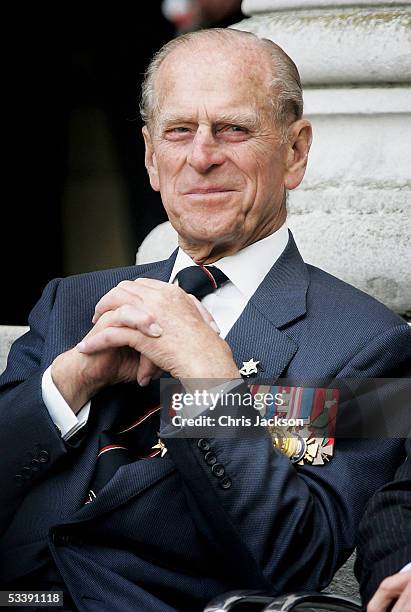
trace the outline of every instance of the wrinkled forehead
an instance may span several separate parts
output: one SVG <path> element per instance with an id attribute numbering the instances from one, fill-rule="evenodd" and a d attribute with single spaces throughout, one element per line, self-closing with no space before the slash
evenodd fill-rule
<path id="1" fill-rule="evenodd" d="M 158 70 L 155 85 L 156 96 L 159 111 L 169 106 L 190 104 L 194 98 L 218 107 L 219 103 L 224 106 L 228 105 L 253 107 L 259 110 L 270 106 L 270 84 L 272 80 L 272 68 L 268 53 L 262 45 L 250 44 L 223 44 L 210 40 L 186 44 L 173 50 L 165 59 Z"/>

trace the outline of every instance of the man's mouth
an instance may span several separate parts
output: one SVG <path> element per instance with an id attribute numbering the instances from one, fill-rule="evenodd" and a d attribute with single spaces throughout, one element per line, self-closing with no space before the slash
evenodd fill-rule
<path id="1" fill-rule="evenodd" d="M 211 186 L 213 187 L 199 187 L 191 188 L 184 192 L 184 195 L 204 195 L 224 193 L 235 191 L 233 189 L 222 187 L 217 187 Z"/>

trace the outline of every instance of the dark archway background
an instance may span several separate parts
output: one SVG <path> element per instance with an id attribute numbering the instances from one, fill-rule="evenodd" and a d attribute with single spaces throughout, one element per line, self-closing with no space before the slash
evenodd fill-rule
<path id="1" fill-rule="evenodd" d="M 9 10 L 3 22 L 7 35 L 7 48 L 3 54 L 6 63 L 2 91 L 7 94 L 7 109 L 3 115 L 3 152 L 5 163 L 1 219 L 1 240 L 2 286 L 0 309 L 0 324 L 25 324 L 30 310 L 39 297 L 44 286 L 51 278 L 92 269 L 133 263 L 137 247 L 148 231 L 164 218 L 160 199 L 149 187 L 144 168 L 144 157 L 137 106 L 140 78 L 153 52 L 174 35 L 174 27 L 161 16 L 160 3 L 152 0 L 146 3 L 99 4 L 95 11 L 73 8 L 72 4 L 63 2 L 51 9 L 36 3 L 31 8 L 24 4 Z M 116 236 L 110 238 L 111 228 Z"/>
<path id="2" fill-rule="evenodd" d="M 144 167 L 144 151 L 138 107 L 141 78 L 151 56 L 164 43 L 175 35 L 175 28 L 161 13 L 161 0 L 140 3 L 94 4 L 79 8 L 72 3 L 62 2 L 57 5 L 19 4 L 3 9 L 4 39 L 2 85 L 3 98 L 2 133 L 4 168 L 0 224 L 0 260 L 2 267 L 0 302 L 0 324 L 26 324 L 29 312 L 40 296 L 43 288 L 51 278 L 134 263 L 136 250 L 149 231 L 166 218 L 159 195 L 151 191 Z M 241 19 L 240 0 L 226 0 L 231 15 L 212 23 L 212 18 L 202 25 L 224 27 Z"/>

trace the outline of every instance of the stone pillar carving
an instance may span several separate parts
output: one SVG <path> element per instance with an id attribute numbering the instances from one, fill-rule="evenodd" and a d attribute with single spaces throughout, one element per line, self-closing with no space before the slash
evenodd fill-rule
<path id="1" fill-rule="evenodd" d="M 344 279 L 376 297 L 398 312 L 411 311 L 411 204 L 410 200 L 411 136 L 411 47 L 409 33 L 411 1 L 369 0 L 243 0 L 243 12 L 252 17 L 234 26 L 273 40 L 286 50 L 299 67 L 305 91 L 306 114 L 314 124 L 314 140 L 307 174 L 303 184 L 289 195 L 290 224 L 305 259 Z"/>

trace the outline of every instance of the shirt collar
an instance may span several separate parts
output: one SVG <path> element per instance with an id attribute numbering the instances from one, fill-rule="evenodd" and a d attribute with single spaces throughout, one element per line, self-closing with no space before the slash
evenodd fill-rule
<path id="1" fill-rule="evenodd" d="M 288 241 L 288 230 L 286 224 L 283 224 L 277 231 L 263 239 L 248 246 L 234 254 L 223 258 L 217 261 L 213 264 L 226 274 L 229 279 L 247 299 L 250 299 L 266 275 L 285 249 Z M 174 282 L 176 275 L 183 269 L 197 264 L 179 247 L 175 262 L 170 277 L 170 283 Z"/>

